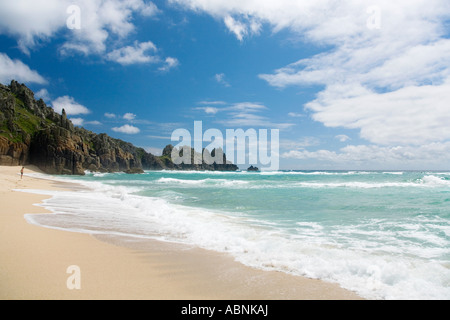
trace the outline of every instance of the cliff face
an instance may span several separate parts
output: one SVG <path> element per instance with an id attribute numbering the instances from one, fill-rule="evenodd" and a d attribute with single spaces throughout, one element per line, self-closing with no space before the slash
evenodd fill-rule
<path id="1" fill-rule="evenodd" d="M 99 172 L 118 172 L 123 171 L 133 173 L 145 170 L 160 170 L 164 169 L 185 170 L 216 170 L 237 171 L 237 167 L 231 164 L 227 164 L 219 166 L 195 165 L 175 165 L 167 155 L 157 157 L 124 141 L 112 138 L 105 134 L 96 134 L 83 128 L 75 127 L 63 111 L 61 116 L 41 100 L 36 101 L 33 92 L 24 85 L 13 80 L 9 86 L 0 85 L 0 165 L 17 165 L 32 164 L 37 166 L 46 173 L 55 174 L 82 175 L 87 170 Z"/>

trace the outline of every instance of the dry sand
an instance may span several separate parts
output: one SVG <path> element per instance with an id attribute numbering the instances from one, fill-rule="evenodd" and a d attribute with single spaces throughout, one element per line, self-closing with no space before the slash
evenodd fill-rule
<path id="1" fill-rule="evenodd" d="M 29 224 L 24 218 L 25 214 L 46 213 L 44 208 L 34 205 L 44 200 L 45 196 L 15 191 L 17 189 L 33 189 L 46 190 L 70 188 L 72 186 L 27 176 L 31 171 L 40 172 L 35 167 L 27 167 L 22 181 L 20 177 L 20 167 L 0 167 L 0 299 L 7 300 L 37 299 L 42 300 L 76 299 L 93 300 L 107 299 L 184 300 L 345 300 L 360 299 L 357 295 L 336 285 L 277 272 L 262 271 L 247 267 L 235 261 L 229 256 L 199 249 L 152 241 L 124 245 L 120 239 L 114 238 L 100 240 L 90 235 L 49 229 Z M 74 274 L 66 273 L 69 266 L 79 266 L 81 289 L 68 290 L 67 281 Z"/>

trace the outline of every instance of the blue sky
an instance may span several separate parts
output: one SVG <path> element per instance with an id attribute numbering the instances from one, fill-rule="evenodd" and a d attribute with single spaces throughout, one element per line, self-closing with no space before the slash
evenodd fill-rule
<path id="1" fill-rule="evenodd" d="M 239 0 L 18 0 L 0 2 L 0 83 L 8 84 L 12 78 L 25 83 L 57 111 L 65 108 L 73 122 L 97 133 L 106 133 L 157 153 L 170 142 L 171 133 L 178 128 L 193 130 L 194 121 L 203 121 L 204 128 L 231 129 L 280 129 L 280 161 L 282 169 L 396 169 L 441 170 L 450 168 L 450 50 L 449 27 L 450 4 L 444 0 L 387 1 L 383 0 L 365 1 Z"/>

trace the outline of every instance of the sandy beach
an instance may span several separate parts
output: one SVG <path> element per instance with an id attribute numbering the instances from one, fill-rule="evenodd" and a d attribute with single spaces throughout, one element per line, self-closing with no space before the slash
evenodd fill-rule
<path id="1" fill-rule="evenodd" d="M 90 235 L 49 229 L 29 224 L 24 218 L 25 214 L 38 214 L 46 213 L 44 208 L 35 205 L 44 200 L 45 196 L 16 191 L 26 189 L 52 190 L 70 188 L 75 186 L 27 176 L 30 172 L 40 172 L 35 167 L 26 167 L 23 180 L 20 176 L 20 167 L 0 167 L 0 238 L 0 299 L 6 300 L 39 299 L 83 299 L 88 300 L 109 299 L 184 300 L 345 300 L 360 299 L 357 295 L 336 285 L 277 272 L 262 271 L 247 267 L 235 261 L 229 256 L 194 248 L 153 241 L 138 244 L 126 245 L 119 239 L 100 239 Z M 81 286 L 81 289 L 69 289 L 67 283 L 76 275 L 80 275 L 76 279 Z M 79 273 L 67 273 L 69 266 L 78 266 Z"/>

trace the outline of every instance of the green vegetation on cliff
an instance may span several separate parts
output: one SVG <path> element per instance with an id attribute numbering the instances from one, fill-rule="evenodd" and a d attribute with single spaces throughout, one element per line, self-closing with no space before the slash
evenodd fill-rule
<path id="1" fill-rule="evenodd" d="M 195 165 L 174 165 L 168 152 L 174 148 L 167 145 L 161 157 L 154 156 L 143 149 L 121 140 L 112 138 L 105 134 L 97 134 L 83 128 L 75 127 L 63 111 L 61 115 L 46 105 L 42 99 L 36 101 L 33 92 L 23 84 L 13 81 L 9 86 L 0 84 L 0 165 L 17 165 L 32 164 L 37 166 L 47 173 L 54 174 L 82 175 L 87 170 L 99 172 L 116 172 L 139 173 L 145 170 L 206 170 L 237 171 L 237 166 L 227 163 L 224 157 L 225 164 L 219 164 L 208 165 L 204 163 Z"/>

